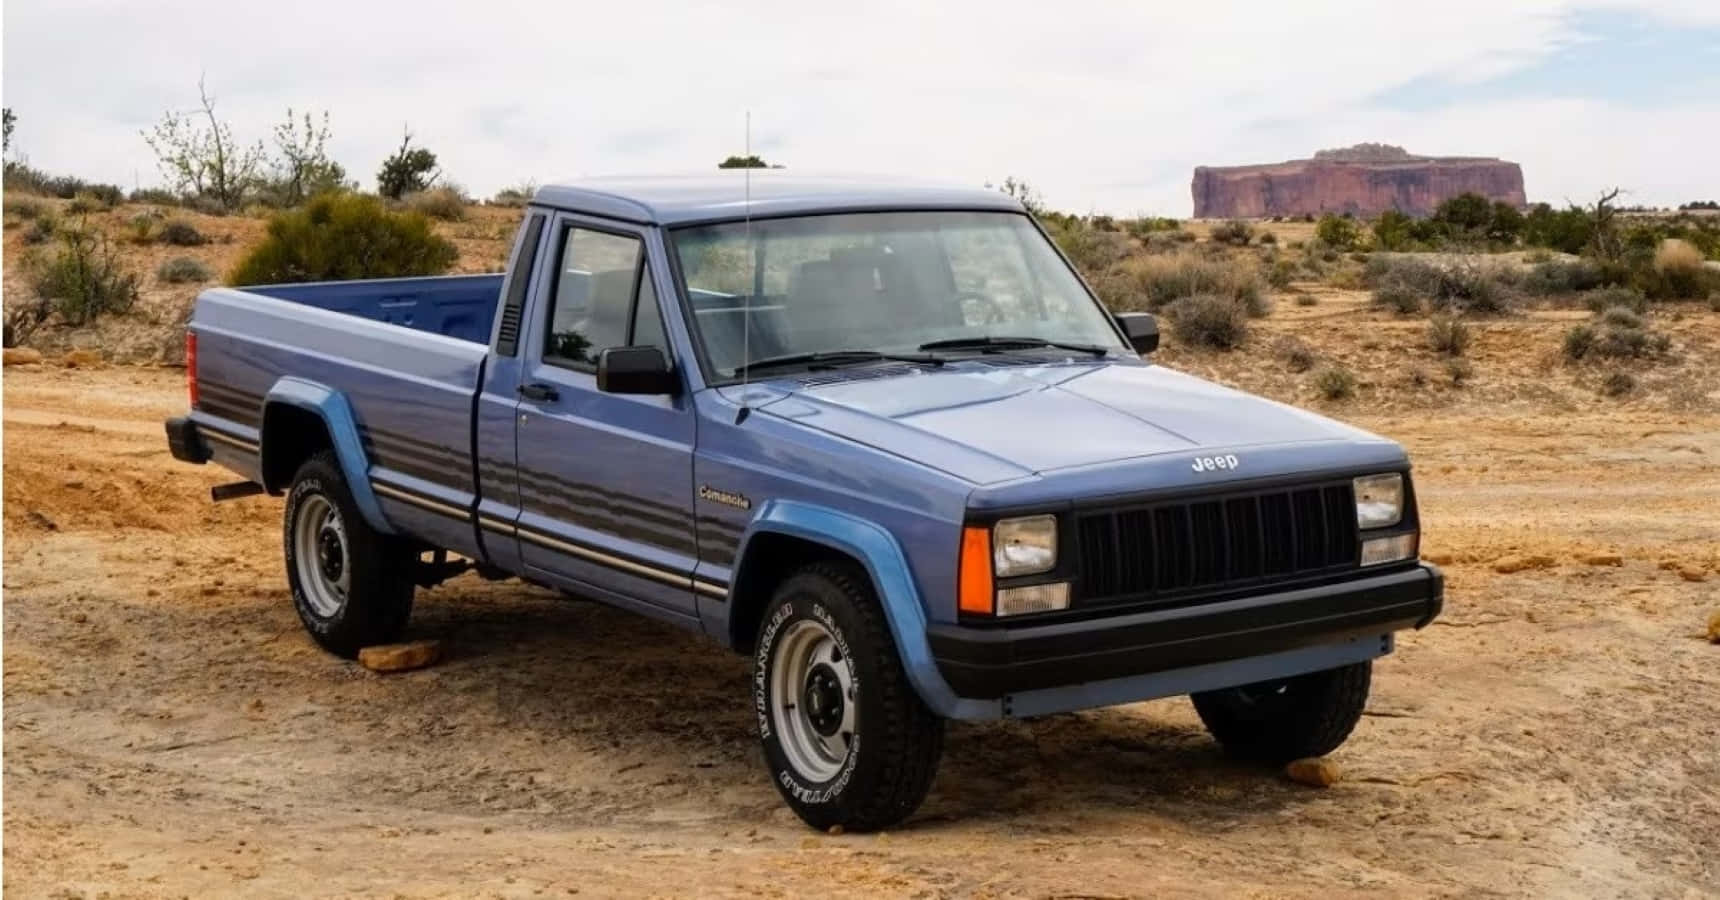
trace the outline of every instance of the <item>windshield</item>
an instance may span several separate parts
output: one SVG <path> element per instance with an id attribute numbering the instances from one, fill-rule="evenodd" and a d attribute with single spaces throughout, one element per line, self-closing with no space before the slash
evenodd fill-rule
<path id="1" fill-rule="evenodd" d="M 1107 316 L 1032 223 L 1024 215 L 1000 212 L 888 212 L 779 218 L 684 228 L 674 232 L 674 245 L 706 361 L 719 381 L 731 379 L 746 361 L 857 349 L 897 354 L 915 351 L 926 344 L 1005 337 L 1124 350 Z"/>

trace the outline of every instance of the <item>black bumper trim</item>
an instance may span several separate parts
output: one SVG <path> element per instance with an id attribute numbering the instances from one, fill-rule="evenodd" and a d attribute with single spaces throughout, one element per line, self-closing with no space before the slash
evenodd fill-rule
<path id="1" fill-rule="evenodd" d="M 1442 610 L 1444 576 L 1432 565 L 1420 564 L 1410 568 L 1337 583 L 1201 605 L 1038 626 L 976 628 L 957 625 L 930 625 L 927 630 L 932 654 L 944 678 L 959 696 L 990 699 L 1025 691 L 1163 671 L 1261 655 L 1360 636 L 1426 626 Z"/>
<path id="2" fill-rule="evenodd" d="M 175 460 L 200 464 L 207 462 L 211 457 L 211 451 L 199 432 L 196 424 L 187 417 L 176 417 L 165 420 L 165 427 L 170 451 Z"/>

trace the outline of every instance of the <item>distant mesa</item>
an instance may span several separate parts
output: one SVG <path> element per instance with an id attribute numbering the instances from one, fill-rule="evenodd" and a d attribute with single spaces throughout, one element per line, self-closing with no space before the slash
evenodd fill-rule
<path id="1" fill-rule="evenodd" d="M 1311 158 L 1272 164 L 1195 168 L 1192 186 L 1195 218 L 1254 218 L 1332 213 L 1371 217 L 1392 209 L 1416 216 L 1430 215 L 1443 200 L 1469 191 L 1519 207 L 1527 205 L 1520 165 L 1492 157 L 1434 157 L 1414 155 L 1399 146 L 1363 142 L 1350 147 L 1320 150 Z"/>

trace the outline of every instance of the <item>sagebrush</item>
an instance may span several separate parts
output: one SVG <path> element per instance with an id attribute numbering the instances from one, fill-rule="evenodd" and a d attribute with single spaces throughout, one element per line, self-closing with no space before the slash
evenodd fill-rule
<path id="1" fill-rule="evenodd" d="M 327 192 L 310 200 L 304 207 L 272 215 L 263 241 L 245 256 L 230 275 L 231 283 L 244 284 L 438 275 L 447 271 L 459 257 L 455 245 L 435 233 L 428 218 L 418 212 L 393 212 L 385 208 L 381 200 L 375 196 Z"/>

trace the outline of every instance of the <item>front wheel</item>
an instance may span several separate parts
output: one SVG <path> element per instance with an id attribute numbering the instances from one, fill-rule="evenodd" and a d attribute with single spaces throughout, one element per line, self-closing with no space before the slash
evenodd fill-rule
<path id="1" fill-rule="evenodd" d="M 1209 731 L 1227 751 L 1239 757 L 1268 762 L 1281 762 L 1327 754 L 1345 742 L 1363 713 L 1370 687 L 1372 660 L 1297 676 L 1191 695 L 1194 707 Z"/>
<path id="2" fill-rule="evenodd" d="M 334 454 L 327 452 L 314 455 L 299 468 L 286 502 L 283 538 L 286 568 L 295 608 L 308 634 L 335 655 L 351 658 L 363 647 L 394 641 L 404 629 L 409 617 L 415 588 L 410 569 L 416 555 L 408 543 L 373 530 L 359 512 Z"/>
<path id="3" fill-rule="evenodd" d="M 929 790 L 941 755 L 944 733 L 942 720 L 932 713 L 909 685 L 868 579 L 854 566 L 822 563 L 807 566 L 780 584 L 765 612 L 753 664 L 754 702 L 763 749 L 772 780 L 788 805 L 808 824 L 819 829 L 875 830 L 893 825 L 915 812 Z"/>

